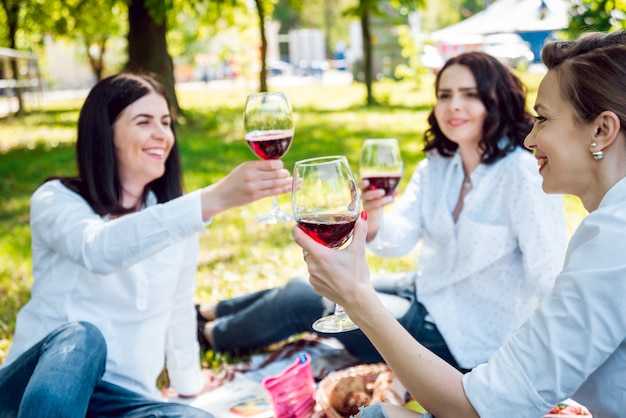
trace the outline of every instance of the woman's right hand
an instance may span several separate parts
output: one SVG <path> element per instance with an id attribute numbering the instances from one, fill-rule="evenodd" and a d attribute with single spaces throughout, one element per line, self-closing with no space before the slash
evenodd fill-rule
<path id="1" fill-rule="evenodd" d="M 296 225 L 292 226 L 292 234 L 296 243 L 306 251 L 304 261 L 306 262 L 309 275 L 309 280 L 315 291 L 322 296 L 343 306 L 349 314 L 353 310 L 358 311 L 364 307 L 363 303 L 372 297 L 377 299 L 376 294 L 370 283 L 370 274 L 367 262 L 365 247 L 365 238 L 367 231 L 367 214 L 363 211 L 355 225 L 352 239 L 349 245 L 339 250 L 327 247 L 317 242 Z M 364 309 L 368 310 L 372 305 L 366 305 Z"/>
<path id="2" fill-rule="evenodd" d="M 398 193 L 397 189 L 394 190 L 390 196 L 385 196 L 385 189 L 376 189 L 368 190 L 369 184 L 369 180 L 363 180 L 358 184 L 361 191 L 361 200 L 363 205 L 363 209 L 367 212 L 368 216 L 367 224 L 368 226 L 368 231 L 366 241 L 369 242 L 375 237 L 378 231 L 380 223 L 380 217 L 382 214 L 382 208 L 387 205 L 393 202 Z"/>
<path id="3" fill-rule="evenodd" d="M 236 167 L 227 175 L 216 183 L 206 187 L 202 191 L 202 205 L 203 219 L 206 220 L 228 209 L 245 205 L 266 197 L 287 193 L 291 192 L 292 180 L 289 170 L 284 169 L 282 160 L 255 160 L 245 162 Z"/>

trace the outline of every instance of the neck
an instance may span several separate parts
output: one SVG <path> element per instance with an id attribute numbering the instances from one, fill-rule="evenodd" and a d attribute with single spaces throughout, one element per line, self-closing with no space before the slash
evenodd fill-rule
<path id="1" fill-rule="evenodd" d="M 474 170 L 480 163 L 482 155 L 476 147 L 470 149 L 466 148 L 459 148 L 461 156 L 465 176 L 468 180 L 470 175 Z"/>
<path id="2" fill-rule="evenodd" d="M 135 210 L 139 210 L 143 202 L 143 191 L 135 191 L 131 192 L 125 188 L 122 188 L 122 199 L 121 203 L 124 208 L 131 208 Z"/>

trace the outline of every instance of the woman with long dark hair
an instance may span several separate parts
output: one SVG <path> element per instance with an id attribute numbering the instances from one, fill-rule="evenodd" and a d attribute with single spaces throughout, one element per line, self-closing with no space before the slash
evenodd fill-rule
<path id="1" fill-rule="evenodd" d="M 12 345 L 0 372 L 0 416 L 109 417 L 130 416 L 206 417 L 208 413 L 188 406 L 165 401 L 155 383 L 166 365 L 172 389 L 182 396 L 194 396 L 210 389 L 214 384 L 209 373 L 201 371 L 193 301 L 198 251 L 198 234 L 203 232 L 213 216 L 227 209 L 249 203 L 260 198 L 291 191 L 290 175 L 279 160 L 244 162 L 219 181 L 207 187 L 185 194 L 178 145 L 169 103 L 162 85 L 147 75 L 119 74 L 101 80 L 90 92 L 80 112 L 76 149 L 79 175 L 46 180 L 32 195 L 30 216 L 34 281 L 30 300 L 19 312 Z"/>

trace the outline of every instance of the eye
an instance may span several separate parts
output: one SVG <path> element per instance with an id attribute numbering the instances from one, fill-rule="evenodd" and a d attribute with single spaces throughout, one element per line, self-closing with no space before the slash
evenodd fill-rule
<path id="1" fill-rule="evenodd" d="M 547 120 L 546 118 L 538 115 L 536 116 L 535 117 L 535 123 L 541 123 Z"/>
<path id="2" fill-rule="evenodd" d="M 437 95 L 437 99 L 439 100 L 443 100 L 449 98 L 450 96 L 450 94 L 446 92 L 439 92 Z"/>

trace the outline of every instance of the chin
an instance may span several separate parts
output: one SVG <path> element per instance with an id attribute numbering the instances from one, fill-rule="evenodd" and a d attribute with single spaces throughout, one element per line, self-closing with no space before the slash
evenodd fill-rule
<path id="1" fill-rule="evenodd" d="M 563 187 L 559 187 L 557 186 L 551 185 L 548 183 L 546 183 L 545 178 L 543 184 L 542 182 L 542 187 L 543 191 L 547 194 L 571 194 L 566 191 L 563 190 Z"/>

